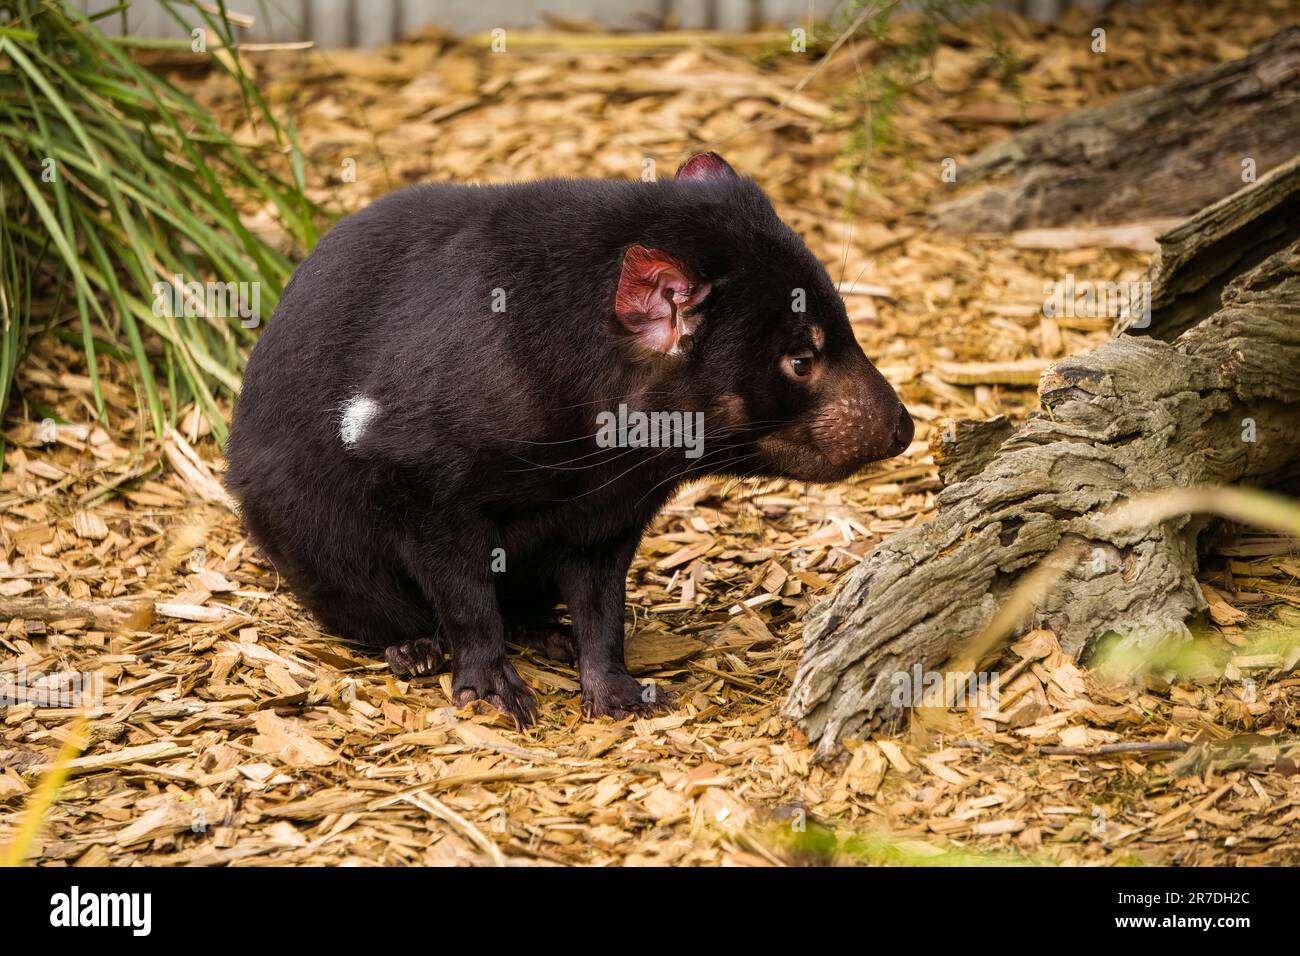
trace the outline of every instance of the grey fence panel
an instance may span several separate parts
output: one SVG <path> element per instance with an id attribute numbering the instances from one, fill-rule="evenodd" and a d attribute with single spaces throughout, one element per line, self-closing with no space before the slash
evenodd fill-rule
<path id="1" fill-rule="evenodd" d="M 239 31 L 240 38 L 252 41 L 312 40 L 322 47 L 375 46 L 395 41 L 408 31 L 432 24 L 457 34 L 479 33 L 496 28 L 525 28 L 546 26 L 546 14 L 592 21 L 611 30 L 649 29 L 669 16 L 681 28 L 745 31 L 764 23 L 806 24 L 812 16 L 823 17 L 836 7 L 835 0 L 540 0 L 531 3 L 520 0 L 228 0 L 227 9 L 255 17 L 255 27 Z M 190 34 L 155 0 L 134 0 L 126 13 L 126 30 L 133 35 L 180 38 Z M 1071 0 L 995 0 L 996 5 L 1045 20 L 1060 16 Z M 114 0 L 75 0 L 75 5 L 84 12 L 99 12 L 115 5 Z M 122 18 L 116 14 L 100 22 L 106 33 L 121 34 Z M 1098 10 L 1107 0 L 1073 0 L 1073 5 Z M 177 8 L 192 26 L 202 26 L 202 19 L 191 11 Z"/>
<path id="2" fill-rule="evenodd" d="M 351 10 L 353 6 L 351 0 L 310 0 L 305 4 L 304 23 L 304 39 L 312 40 L 322 47 L 334 48 L 352 45 L 352 27 Z"/>
<path id="3" fill-rule="evenodd" d="M 506 2 L 499 0 L 427 0 L 422 3 L 408 1 L 409 18 L 405 26 L 411 28 L 431 23 L 458 34 L 477 33 L 498 27 L 513 28 L 541 27 L 546 24 L 545 14 L 574 19 L 588 19 L 610 29 L 626 30 L 651 28 L 663 15 L 665 4 L 660 0 L 547 0 L 538 3 Z"/>

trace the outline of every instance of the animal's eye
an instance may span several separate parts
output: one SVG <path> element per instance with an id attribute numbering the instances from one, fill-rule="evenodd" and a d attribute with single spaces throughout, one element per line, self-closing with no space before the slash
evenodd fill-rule
<path id="1" fill-rule="evenodd" d="M 793 377 L 804 378 L 810 375 L 814 371 L 815 357 L 811 352 L 806 352 L 784 356 L 782 365 L 785 371 Z"/>

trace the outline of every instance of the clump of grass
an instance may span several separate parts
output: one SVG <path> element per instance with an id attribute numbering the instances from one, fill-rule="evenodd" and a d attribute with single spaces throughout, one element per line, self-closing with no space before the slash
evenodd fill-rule
<path id="1" fill-rule="evenodd" d="M 1240 637 L 1244 643 L 1235 646 L 1208 632 L 1194 633 L 1191 639 L 1155 642 L 1150 646 L 1139 646 L 1113 636 L 1099 640 L 1089 659 L 1089 665 L 1104 677 L 1118 681 L 1127 680 L 1131 675 L 1151 673 L 1171 682 L 1212 682 L 1223 678 L 1230 662 L 1235 658 L 1250 659 L 1261 672 L 1270 669 L 1270 662 L 1292 659 L 1300 647 L 1300 629 L 1261 626 L 1244 632 Z"/>
<path id="2" fill-rule="evenodd" d="M 950 844 L 939 846 L 920 839 L 911 839 L 877 828 L 833 827 L 821 822 L 809 820 L 799 829 L 772 825 L 762 831 L 764 843 L 784 859 L 796 865 L 825 866 L 988 867 L 1054 866 L 1054 862 L 1043 854 L 1023 853 L 1010 850 L 975 850 Z"/>
<path id="3" fill-rule="evenodd" d="M 144 415 L 159 436 L 189 402 L 197 402 L 221 439 L 226 425 L 214 398 L 237 391 L 245 350 L 256 334 L 239 315 L 208 315 L 202 302 L 176 311 L 159 292 L 178 275 L 198 283 L 256 283 L 260 314 L 269 315 L 294 267 L 290 257 L 252 233 L 239 218 L 240 206 L 270 207 L 292 242 L 305 251 L 314 244 L 322 212 L 303 195 L 303 163 L 291 127 L 279 123 L 240 63 L 225 5 L 165 4 L 175 19 L 185 24 L 176 6 L 190 7 L 206 25 L 202 38 L 215 63 L 237 82 L 252 121 L 270 128 L 274 145 L 261 150 L 236 143 L 211 114 L 175 85 L 136 62 L 127 50 L 138 41 L 106 36 L 95 21 L 124 11 L 126 3 L 89 17 L 62 0 L 9 0 L 0 11 L 0 313 L 4 320 L 0 349 L 0 415 L 10 395 L 19 363 L 44 333 L 73 336 L 83 350 L 97 414 L 106 419 L 97 357 L 105 353 L 130 364 Z M 193 49 L 192 41 L 151 41 L 148 45 Z"/>
<path id="4" fill-rule="evenodd" d="M 942 42 L 945 26 L 977 18 L 983 30 L 990 72 L 1006 89 L 1018 94 L 1021 66 L 993 16 L 991 0 L 924 0 L 905 9 L 894 0 L 855 0 L 845 5 L 828 28 L 832 36 L 852 30 L 877 47 L 870 64 L 865 64 L 857 82 L 838 100 L 837 108 L 852 117 L 853 126 L 841 160 L 856 178 L 869 173 L 871 159 L 883 148 L 902 149 L 894 120 L 903 104 L 929 82 L 934 58 Z"/>

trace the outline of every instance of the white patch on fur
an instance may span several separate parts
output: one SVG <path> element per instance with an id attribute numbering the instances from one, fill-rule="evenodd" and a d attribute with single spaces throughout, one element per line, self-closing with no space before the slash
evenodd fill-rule
<path id="1" fill-rule="evenodd" d="M 381 406 L 366 396 L 358 394 L 346 402 L 343 409 L 340 426 L 340 436 L 344 446 L 353 447 L 360 442 L 368 426 L 381 410 Z"/>

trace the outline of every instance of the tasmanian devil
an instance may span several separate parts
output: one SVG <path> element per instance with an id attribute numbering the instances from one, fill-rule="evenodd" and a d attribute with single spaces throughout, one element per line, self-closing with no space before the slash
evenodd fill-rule
<path id="1" fill-rule="evenodd" d="M 644 528 L 681 482 L 709 475 L 764 476 L 824 482 L 844 479 L 867 462 L 899 454 L 913 438 L 913 424 L 898 397 L 857 345 L 841 299 L 822 265 L 778 216 L 760 188 L 714 153 L 703 153 L 664 182 L 557 180 L 488 187 L 422 185 L 394 192 L 336 225 L 297 270 L 249 361 L 229 443 L 229 482 L 249 532 L 301 600 L 336 635 L 382 649 L 401 677 L 434 673 L 450 654 L 455 704 L 484 699 L 525 726 L 536 719 L 536 700 L 505 655 L 508 640 L 578 664 L 584 713 L 618 717 L 661 710 L 668 700 L 629 676 L 623 655 L 625 578 Z M 559 604 L 567 605 L 572 627 L 559 624 Z"/>

